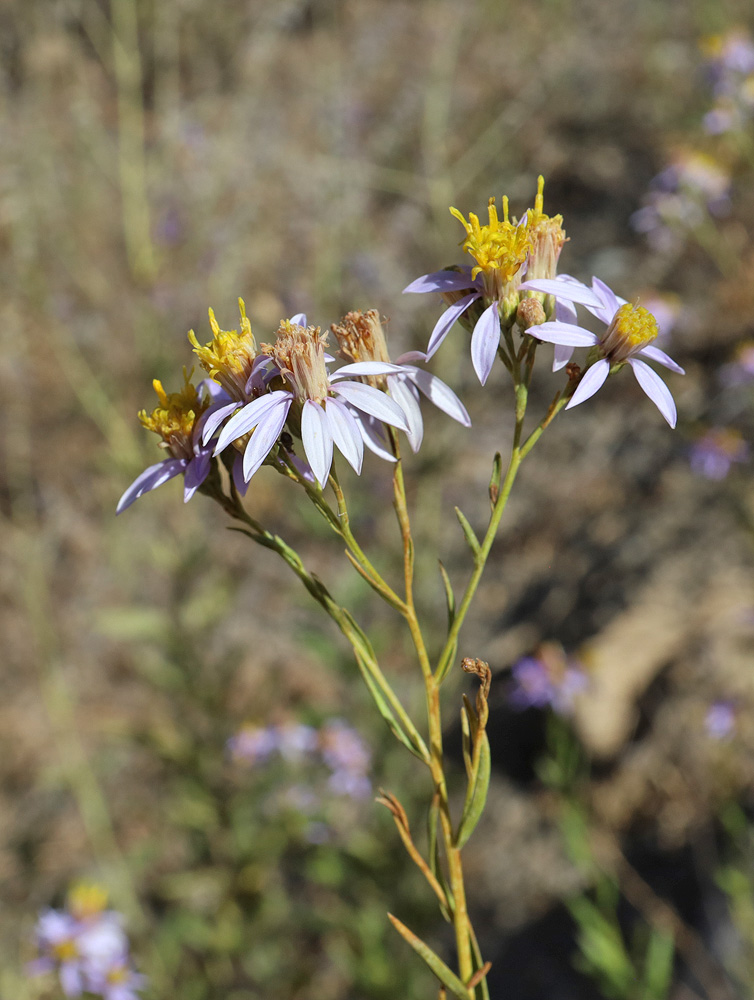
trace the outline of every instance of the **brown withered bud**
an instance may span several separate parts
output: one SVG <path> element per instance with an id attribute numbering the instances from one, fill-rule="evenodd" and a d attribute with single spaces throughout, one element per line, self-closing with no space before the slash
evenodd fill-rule
<path id="1" fill-rule="evenodd" d="M 520 300 L 517 310 L 516 321 L 521 330 L 525 331 L 531 327 L 539 325 L 546 321 L 546 314 L 542 303 L 537 297 L 528 297 Z"/>

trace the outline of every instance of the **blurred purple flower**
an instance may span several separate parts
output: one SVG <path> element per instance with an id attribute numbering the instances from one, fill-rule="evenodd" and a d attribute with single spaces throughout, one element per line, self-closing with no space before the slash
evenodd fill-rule
<path id="1" fill-rule="evenodd" d="M 509 697 L 510 703 L 517 711 L 532 707 L 543 708 L 551 707 L 558 714 L 565 715 L 570 713 L 576 696 L 588 686 L 588 679 L 581 665 L 575 661 L 567 659 L 559 647 L 547 645 L 541 648 L 539 656 L 530 656 L 520 659 L 512 668 L 513 685 Z"/>
<path id="2" fill-rule="evenodd" d="M 366 798 L 371 792 L 371 784 L 367 776 L 371 762 L 370 752 L 356 731 L 342 720 L 336 719 L 327 723 L 320 732 L 320 745 L 323 760 L 332 772 L 329 781 L 330 788 L 338 794 L 346 795 L 353 798 Z"/>
<path id="3" fill-rule="evenodd" d="M 745 342 L 739 346 L 734 360 L 720 368 L 719 373 L 720 382 L 724 385 L 730 387 L 747 383 L 754 380 L 754 342 Z"/>
<path id="4" fill-rule="evenodd" d="M 749 454 L 749 447 L 738 431 L 731 428 L 712 428 L 693 444 L 690 453 L 690 464 L 693 472 L 710 480 L 719 481 L 726 478 L 733 464 L 747 461 Z"/>
<path id="5" fill-rule="evenodd" d="M 734 702 L 727 700 L 719 700 L 711 704 L 707 711 L 704 724 L 707 734 L 713 739 L 722 741 L 731 738 L 735 731 L 737 711 Z"/>
<path id="6" fill-rule="evenodd" d="M 274 727 L 245 726 L 227 740 L 226 747 L 233 760 L 237 762 L 242 761 L 254 765 L 268 760 L 271 755 L 279 749 L 278 730 Z"/>

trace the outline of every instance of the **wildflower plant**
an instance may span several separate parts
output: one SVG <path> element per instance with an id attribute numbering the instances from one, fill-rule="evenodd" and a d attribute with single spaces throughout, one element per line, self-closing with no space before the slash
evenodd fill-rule
<path id="1" fill-rule="evenodd" d="M 378 800 L 393 816 L 399 837 L 455 933 L 455 961 L 437 953 L 394 914 L 390 922 L 438 979 L 442 993 L 466 1000 L 489 1000 L 488 968 L 470 919 L 462 853 L 482 814 L 491 777 L 490 748 L 486 732 L 492 671 L 463 629 L 522 463 L 561 411 L 586 400 L 627 365 L 671 427 L 677 416 L 670 390 L 647 363 L 647 359 L 680 374 L 681 368 L 653 344 L 658 324 L 644 307 L 627 303 L 595 277 L 589 286 L 557 271 L 566 238 L 561 215 L 545 215 L 541 177 L 534 203 L 514 218 L 504 196 L 501 215 L 490 198 L 487 221 L 450 209 L 462 228 L 462 248 L 474 263 L 456 264 L 415 279 L 404 291 L 437 294 L 446 307 L 428 338 L 426 349 L 391 358 L 387 330 L 377 310 L 351 311 L 326 332 L 301 314 L 282 321 L 266 342 L 258 343 L 242 303 L 239 330 L 223 331 L 210 311 L 212 340 L 204 344 L 191 332 L 193 351 L 208 377 L 195 388 L 186 374 L 182 391 L 168 395 L 157 382 L 160 408 L 141 422 L 159 434 L 169 457 L 146 471 L 125 492 L 117 510 L 182 472 L 185 500 L 199 492 L 217 503 L 247 538 L 281 557 L 350 643 L 355 662 L 380 715 L 398 741 L 427 769 L 428 842 L 417 841 L 403 804 L 393 790 L 381 789 Z M 488 488 L 490 513 L 480 533 L 458 507 L 455 512 L 470 552 L 469 574 L 459 587 L 439 563 L 446 623 L 420 621 L 414 598 L 416 554 L 410 516 L 402 435 L 416 452 L 424 432 L 420 404 L 423 396 L 465 428 L 471 423 L 461 399 L 425 367 L 447 336 L 470 336 L 471 362 L 482 387 L 497 373 L 510 382 L 514 426 L 506 462 L 499 451 L 493 458 Z M 281 477 L 280 487 L 304 494 L 338 539 L 352 567 L 405 625 L 425 692 L 425 718 L 412 717 L 393 679 L 383 669 L 370 636 L 284 538 L 263 524 L 254 512 L 254 478 L 265 465 Z M 258 766 L 284 753 L 317 754 L 330 770 L 333 790 L 361 799 L 368 792 L 368 752 L 349 725 L 336 721 L 318 733 L 303 726 L 294 731 L 266 725 L 240 732 L 227 747 L 232 758 Z M 338 451 L 357 475 L 361 472 L 365 446 L 385 460 L 382 475 L 391 474 L 403 576 L 398 582 L 383 577 L 351 525 L 347 478 L 342 479 Z M 466 790 L 460 805 L 451 796 L 444 750 L 444 686 L 454 669 L 476 678 L 476 696 L 463 699 L 462 714 Z M 529 415 L 530 390 L 541 342 L 556 344 L 555 373 L 562 382 L 545 412 Z M 573 666 L 565 666 L 568 694 L 554 695 L 556 677 L 550 676 L 538 701 L 566 703 L 585 680 Z M 577 306 L 585 309 L 605 326 L 599 335 L 578 325 Z M 533 679 L 520 666 L 518 680 L 522 692 Z M 586 353 L 573 361 L 573 350 L 584 347 Z"/>

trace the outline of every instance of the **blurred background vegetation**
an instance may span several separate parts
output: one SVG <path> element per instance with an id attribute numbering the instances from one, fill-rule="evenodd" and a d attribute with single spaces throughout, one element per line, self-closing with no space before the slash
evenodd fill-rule
<path id="1" fill-rule="evenodd" d="M 351 308 L 376 308 L 389 317 L 392 354 L 426 344 L 436 306 L 398 293 L 410 279 L 459 258 L 450 204 L 481 213 L 490 195 L 507 193 L 518 214 L 531 202 L 539 172 L 546 176 L 545 211 L 563 213 L 569 237 L 560 268 L 584 280 L 596 273 L 628 298 L 672 292 L 677 313 L 669 350 L 689 371 L 672 382 L 682 420 L 673 434 L 627 376 L 555 426 L 522 476 L 461 653 L 488 659 L 496 673 L 493 752 L 496 769 L 488 819 L 469 846 L 470 896 L 493 968 L 493 997 L 550 999 L 623 995 L 609 978 L 573 969 L 578 933 L 600 935 L 599 907 L 629 935 L 638 918 L 662 925 L 662 900 L 670 900 L 710 959 L 706 993 L 679 952 L 670 989 L 673 997 L 753 995 L 752 854 L 748 831 L 754 742 L 752 512 L 749 467 L 742 462 L 724 482 L 710 482 L 688 466 L 694 440 L 720 424 L 752 439 L 751 387 L 719 381 L 754 331 L 752 129 L 713 139 L 700 129 L 711 100 L 699 39 L 753 23 L 748 2 L 579 1 L 421 0 L 8 0 L 0 5 L 0 372 L 4 417 L 0 430 L 0 617 L 4 645 L 0 706 L 0 994 L 24 1000 L 40 997 L 50 984 L 25 976 L 38 910 L 59 903 L 74 878 L 95 878 L 126 915 L 138 966 L 151 979 L 146 997 L 210 1000 L 430 997 L 436 989 L 384 920 L 388 907 L 439 946 L 451 944 L 383 809 L 322 792 L 313 808 L 321 837 L 279 791 L 302 781 L 296 762 L 278 761 L 262 772 L 230 760 L 225 743 L 244 723 L 350 721 L 372 749 L 372 782 L 397 792 L 413 816 L 429 792 L 423 774 L 372 718 L 347 650 L 269 554 L 243 547 L 201 495 L 184 509 L 175 482 L 115 520 L 114 505 L 131 478 L 160 455 L 134 415 L 152 404 L 151 378 L 177 389 L 191 327 L 208 340 L 207 307 L 230 329 L 242 295 L 258 340 L 271 340 L 280 318 L 302 310 L 324 328 Z M 500 379 L 481 398 L 460 328 L 435 359 L 434 370 L 453 384 L 473 415 L 475 436 L 428 411 L 425 447 L 408 462 L 422 555 L 420 599 L 425 615 L 443 615 L 437 554 L 455 576 L 467 565 L 452 506 L 481 522 L 491 455 L 508 441 L 511 405 Z M 403 633 L 349 574 L 333 541 L 287 485 L 263 469 L 249 493 L 254 516 L 281 531 L 370 627 L 407 700 L 420 707 Z M 542 713 L 507 708 L 505 670 L 544 639 L 559 642 L 584 661 L 595 682 L 576 713 L 571 735 L 584 761 L 566 781 Z M 653 179 L 684 146 L 714 155 L 731 184 L 730 211 L 654 247 L 629 226 Z M 578 904 L 600 880 L 564 843 L 558 798 L 577 781 L 580 806 L 612 846 L 621 903 L 604 891 L 592 911 Z M 375 460 L 351 483 L 359 537 L 392 569 L 398 557 L 387 470 Z M 733 739 L 705 736 L 704 713 L 717 698 L 733 699 L 739 716 Z M 545 406 L 553 387 L 543 362 L 536 399 Z"/>

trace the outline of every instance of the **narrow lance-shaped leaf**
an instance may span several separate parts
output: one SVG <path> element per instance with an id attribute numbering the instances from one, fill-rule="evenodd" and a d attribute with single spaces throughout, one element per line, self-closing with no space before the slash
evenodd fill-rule
<path id="1" fill-rule="evenodd" d="M 464 534 L 467 543 L 475 556 L 479 554 L 481 547 L 474 531 L 467 519 L 459 507 L 455 507 L 455 512 Z"/>
<path id="2" fill-rule="evenodd" d="M 457 997 L 461 1000 L 470 1000 L 471 993 L 464 984 L 440 958 L 430 949 L 428 945 L 407 928 L 403 923 L 391 914 L 387 915 L 395 928 L 413 949 L 425 962 L 441 983 Z"/>
<path id="3" fill-rule="evenodd" d="M 438 560 L 438 563 L 445 591 L 447 612 L 448 616 L 448 628 L 451 629 L 455 616 L 455 610 L 456 604 L 451 582 L 447 572 L 442 562 Z"/>
<path id="4" fill-rule="evenodd" d="M 486 732 L 482 732 L 479 738 L 480 742 L 478 766 L 476 772 L 476 779 L 470 789 L 459 826 L 456 838 L 456 845 L 459 849 L 464 846 L 476 827 L 484 809 L 489 789 L 491 769 L 491 759 L 489 743 Z"/>

